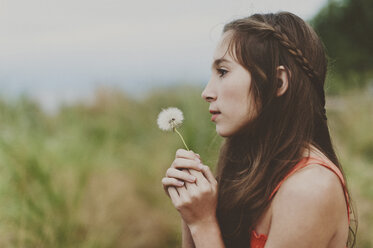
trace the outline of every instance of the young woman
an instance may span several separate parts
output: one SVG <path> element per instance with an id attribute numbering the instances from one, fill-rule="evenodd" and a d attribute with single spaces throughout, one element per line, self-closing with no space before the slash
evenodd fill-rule
<path id="1" fill-rule="evenodd" d="M 326 57 L 322 43 L 312 28 L 296 15 L 285 12 L 274 14 L 257 14 L 228 23 L 224 28 L 223 34 L 214 54 L 211 78 L 201 96 L 210 104 L 211 120 L 216 123 L 216 132 L 226 139 L 221 149 L 217 169 L 217 177 L 213 175 L 208 166 L 203 165 L 198 154 L 181 149 L 176 152 L 176 157 L 162 181 L 164 187 L 182 218 L 183 247 L 205 247 L 300 248 L 304 247 L 331 248 L 353 247 L 355 232 L 350 227 L 350 198 L 343 171 L 334 151 L 328 129 L 325 107 L 324 85 L 327 67 Z"/>

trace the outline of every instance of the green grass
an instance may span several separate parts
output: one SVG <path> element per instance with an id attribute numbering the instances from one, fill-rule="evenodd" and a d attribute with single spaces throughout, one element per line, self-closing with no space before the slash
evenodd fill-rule
<path id="1" fill-rule="evenodd" d="M 356 207 L 359 224 L 357 238 L 357 247 L 373 247 L 373 238 L 370 233 L 373 233 L 373 214 L 372 210 L 373 202 L 373 185 L 372 181 L 373 175 L 373 92 L 368 89 L 366 90 L 355 90 L 336 97 L 330 98 L 327 105 L 329 120 L 329 126 L 336 150 L 347 176 L 347 182 L 353 198 L 353 203 Z"/>
<path id="2" fill-rule="evenodd" d="M 214 168 L 222 139 L 216 135 L 214 126 L 209 119 L 208 106 L 200 97 L 201 89 L 186 87 L 158 90 L 137 101 L 117 90 L 99 89 L 93 103 L 64 106 L 54 115 L 46 115 L 38 105 L 26 97 L 11 101 L 0 101 L 0 237 L 0 247 L 124 247 L 128 248 L 149 247 L 180 247 L 180 224 L 178 214 L 163 191 L 161 179 L 172 161 L 176 150 L 184 147 L 177 134 L 161 132 L 156 125 L 157 116 L 162 108 L 172 106 L 180 108 L 186 119 L 180 130 L 190 148 L 200 154 L 204 163 Z M 369 209 L 373 202 L 373 188 L 370 182 L 373 175 L 372 157 L 373 151 L 372 120 L 373 99 L 366 93 L 356 92 L 350 95 L 333 97 L 327 107 L 333 139 L 349 180 L 349 184 L 358 209 L 360 222 L 357 247 L 373 247 L 372 231 L 373 215 Z"/>

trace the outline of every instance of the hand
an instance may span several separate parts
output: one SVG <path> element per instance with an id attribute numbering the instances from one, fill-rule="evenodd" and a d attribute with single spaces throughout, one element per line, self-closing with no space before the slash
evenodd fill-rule
<path id="1" fill-rule="evenodd" d="M 176 152 L 175 159 L 168 170 L 167 169 L 166 175 L 162 180 L 163 187 L 167 195 L 169 196 L 168 188 L 172 186 L 175 187 L 184 187 L 184 185 L 188 185 L 195 182 L 197 175 L 202 175 L 201 171 L 202 171 L 203 167 L 200 160 L 200 156 L 192 151 L 187 151 L 183 149 L 178 149 Z"/>
<path id="2" fill-rule="evenodd" d="M 197 173 L 195 183 L 191 184 L 187 184 L 182 187 L 168 187 L 169 194 L 174 205 L 181 215 L 185 222 L 190 228 L 194 226 L 201 225 L 205 226 L 209 224 L 216 224 L 217 190 L 217 182 L 211 171 L 209 167 L 205 165 L 203 165 L 202 173 Z"/>

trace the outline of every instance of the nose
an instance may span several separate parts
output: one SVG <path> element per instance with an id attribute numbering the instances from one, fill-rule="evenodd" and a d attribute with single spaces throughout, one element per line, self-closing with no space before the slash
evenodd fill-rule
<path id="1" fill-rule="evenodd" d="M 201 96 L 205 101 L 210 102 L 215 101 L 217 97 L 216 93 L 213 89 L 212 87 L 212 83 L 211 80 L 210 80 L 203 91 L 201 95 Z"/>

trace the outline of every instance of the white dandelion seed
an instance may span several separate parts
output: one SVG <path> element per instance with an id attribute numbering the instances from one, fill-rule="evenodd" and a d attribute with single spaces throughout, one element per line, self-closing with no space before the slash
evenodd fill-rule
<path id="1" fill-rule="evenodd" d="M 184 140 L 182 136 L 178 131 L 176 128 L 180 126 L 182 123 L 184 118 L 183 115 L 182 111 L 177 108 L 173 107 L 168 107 L 170 108 L 164 109 L 160 112 L 158 116 L 157 123 L 160 129 L 166 131 L 171 131 L 171 130 L 177 133 L 180 137 L 184 145 L 189 152 L 189 149 Z"/>
<path id="2" fill-rule="evenodd" d="M 162 110 L 158 116 L 157 123 L 160 129 L 166 131 L 170 131 L 177 127 L 181 125 L 183 120 L 183 115 L 182 111 L 177 108 L 171 107 L 170 108 L 164 109 Z"/>

